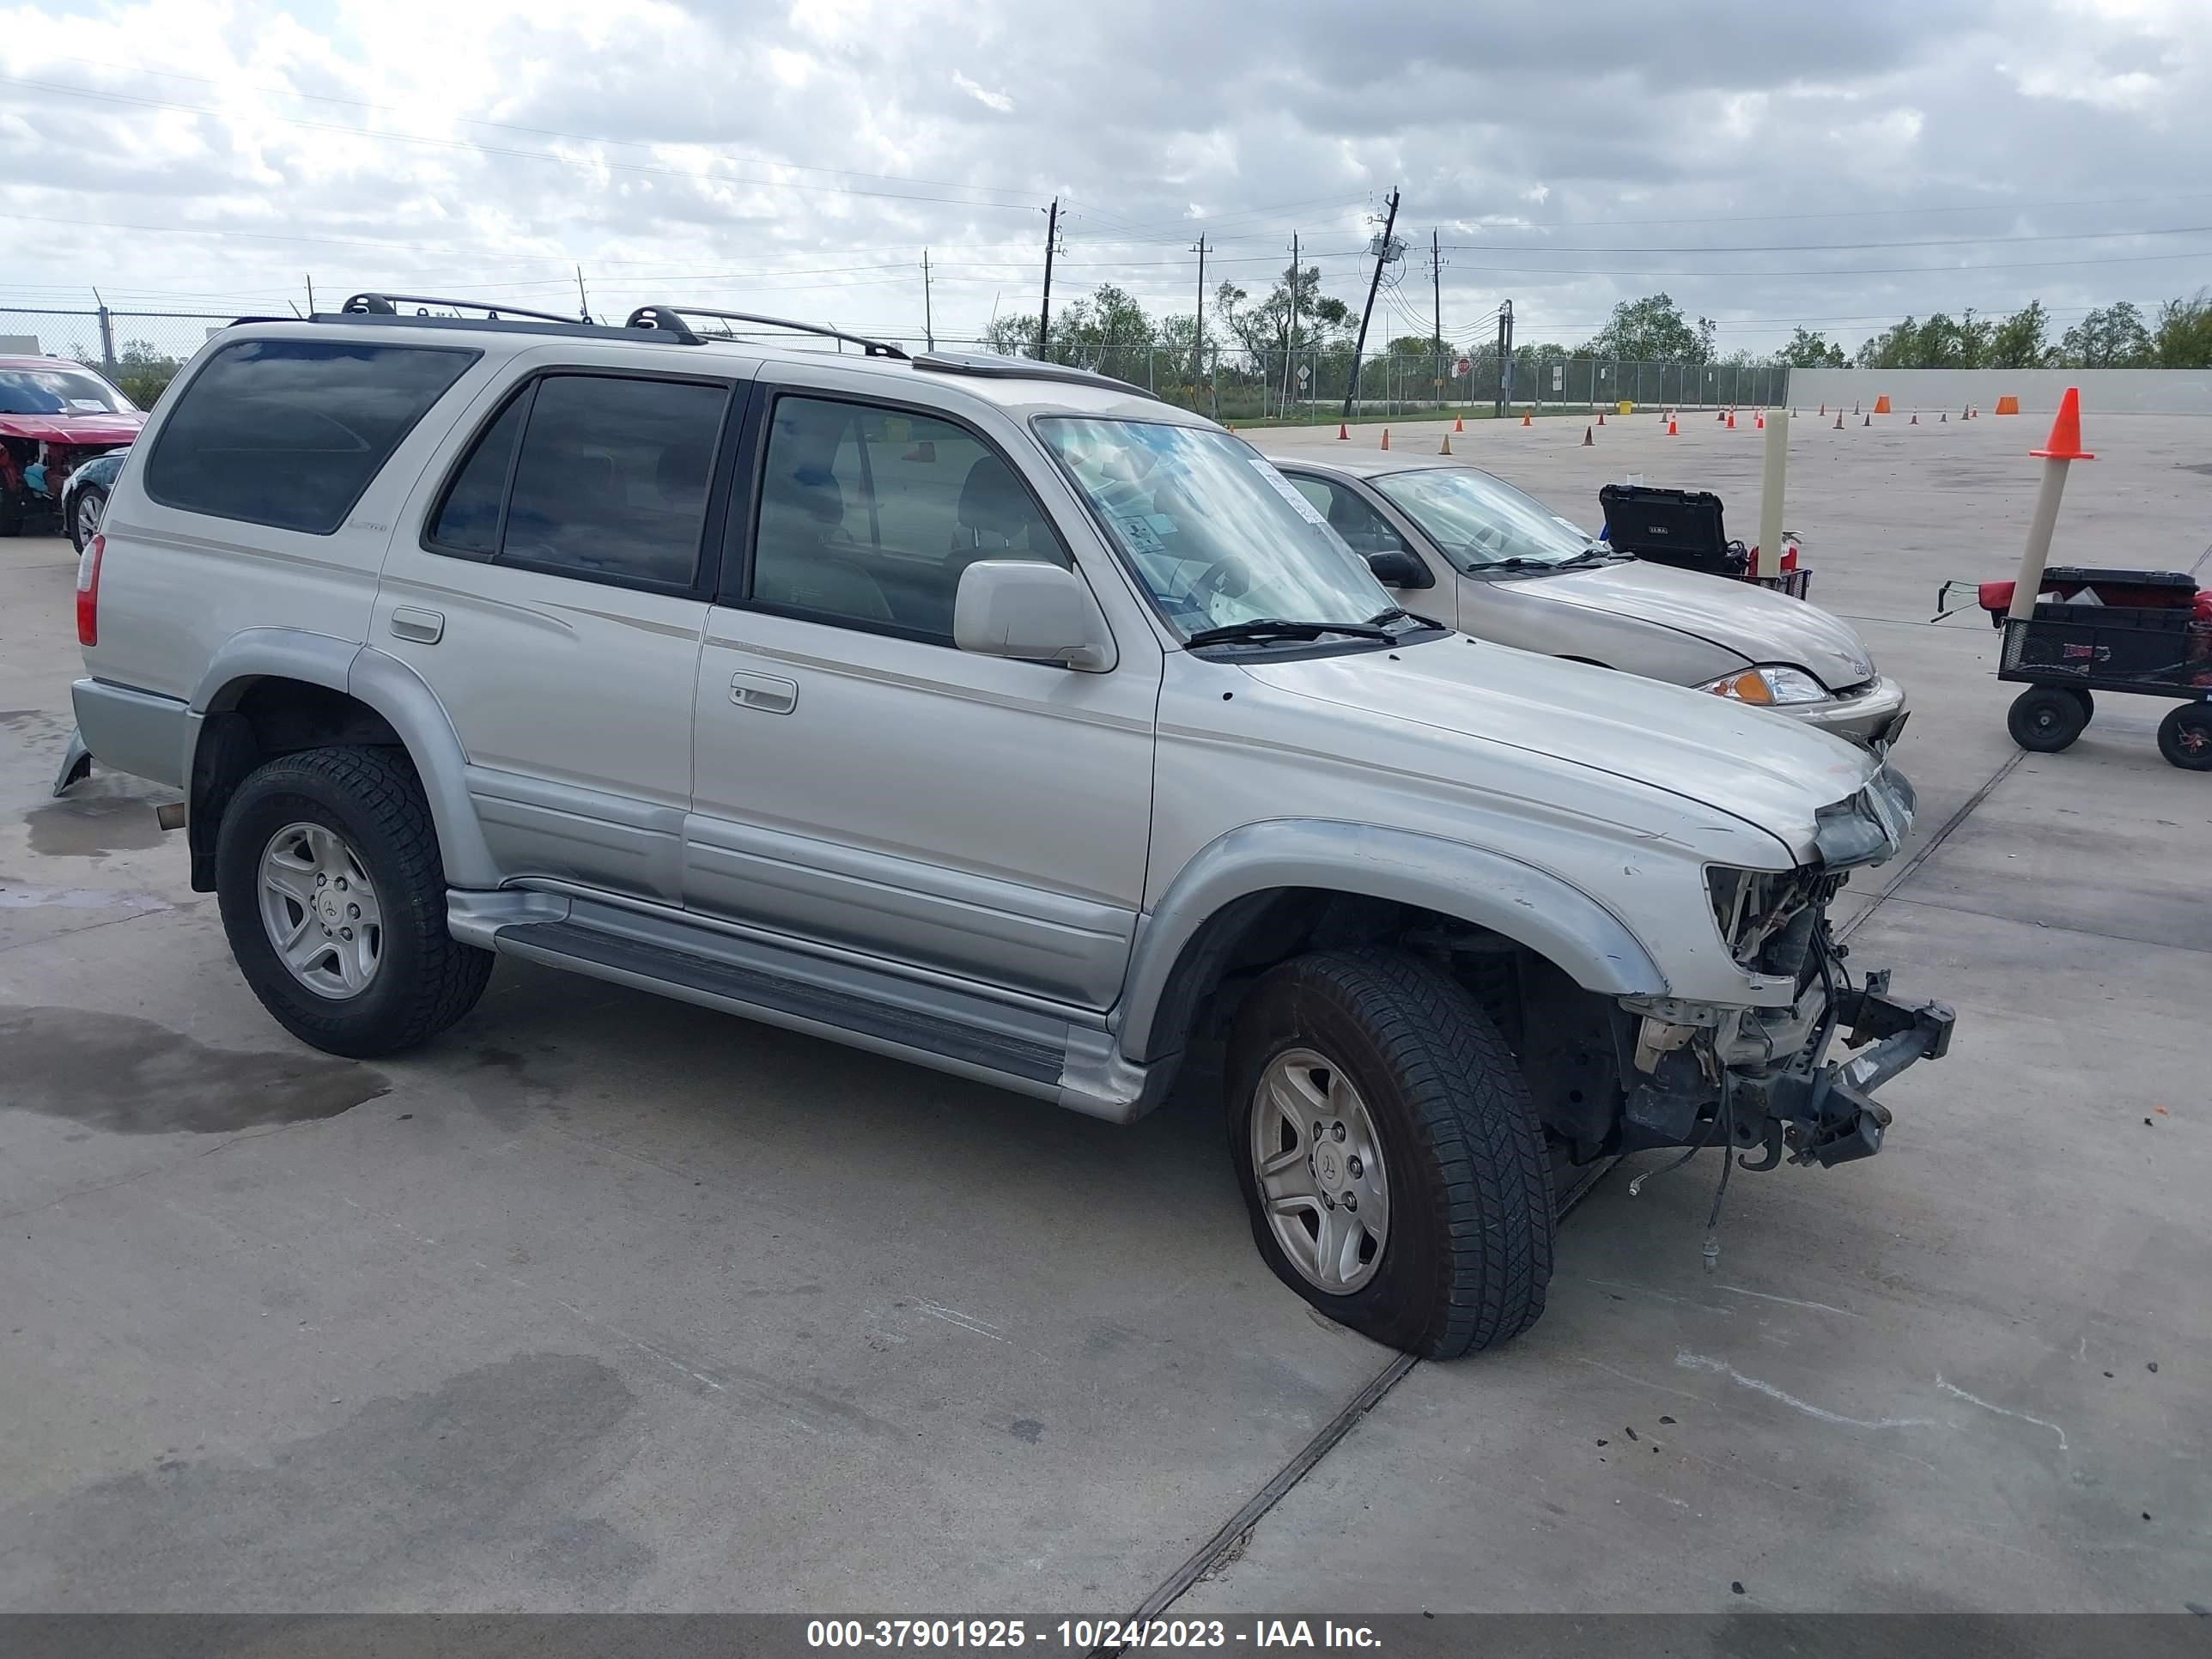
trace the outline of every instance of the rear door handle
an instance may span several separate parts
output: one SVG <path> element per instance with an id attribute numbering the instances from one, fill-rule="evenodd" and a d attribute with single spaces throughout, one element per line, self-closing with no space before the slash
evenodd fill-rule
<path id="1" fill-rule="evenodd" d="M 748 672 L 733 673 L 731 681 L 731 699 L 737 706 L 766 713 L 785 714 L 793 711 L 800 689 L 794 681 L 773 676 Z"/>
<path id="2" fill-rule="evenodd" d="M 442 613 L 410 607 L 398 607 L 390 614 L 389 627 L 391 634 L 398 639 L 423 643 L 435 643 L 441 638 L 444 622 Z"/>

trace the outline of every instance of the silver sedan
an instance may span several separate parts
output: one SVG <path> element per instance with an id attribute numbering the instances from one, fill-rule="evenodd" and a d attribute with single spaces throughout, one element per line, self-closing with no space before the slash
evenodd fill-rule
<path id="1" fill-rule="evenodd" d="M 1893 742 L 1906 720 L 1907 696 L 1900 684 L 1878 672 L 1864 642 L 1849 624 L 1818 607 L 1747 582 L 1677 569 L 1613 551 L 1526 493 L 1485 471 L 1448 461 L 1415 461 L 1380 454 L 1318 461 L 1305 454 L 1278 454 L 1269 459 L 1410 608 L 1481 639 L 1697 688 L 1801 720 L 1868 747 Z"/>

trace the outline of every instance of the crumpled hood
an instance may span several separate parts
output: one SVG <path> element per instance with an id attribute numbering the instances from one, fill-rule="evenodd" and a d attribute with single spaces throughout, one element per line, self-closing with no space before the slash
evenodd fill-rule
<path id="1" fill-rule="evenodd" d="M 1674 629 L 1740 655 L 1749 664 L 1782 664 L 1806 668 L 1832 692 L 1875 678 L 1872 654 L 1850 625 L 1815 605 L 1745 581 L 1691 572 L 1641 560 L 1624 560 L 1521 582 L 1516 590 L 1534 598 L 1628 616 Z"/>
<path id="2" fill-rule="evenodd" d="M 0 413 L 0 435 L 74 447 L 106 447 L 128 445 L 137 439 L 147 416 L 139 411 L 77 415 Z"/>
<path id="3" fill-rule="evenodd" d="M 1250 659 L 1239 665 L 1275 690 L 1334 704 L 1366 721 L 1409 722 L 1458 738 L 1524 750 L 1624 778 L 1729 815 L 1771 833 L 1801 861 L 1813 854 L 1819 811 L 1860 793 L 1881 769 L 1881 763 L 1850 743 L 1793 720 L 1705 693 L 1453 635 L 1428 643 L 1380 651 L 1279 662 Z M 1439 743 L 1434 772 L 1442 780 L 1481 787 L 1483 769 L 1468 744 Z M 1356 754 L 1360 734 L 1352 729 L 1313 738 L 1316 744 Z"/>

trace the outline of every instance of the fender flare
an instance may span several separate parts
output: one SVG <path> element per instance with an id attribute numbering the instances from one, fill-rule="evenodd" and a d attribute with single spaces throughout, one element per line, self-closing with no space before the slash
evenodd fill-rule
<path id="1" fill-rule="evenodd" d="M 1152 1061 L 1179 1048 L 1189 1009 L 1177 1007 L 1195 988 L 1178 986 L 1178 969 L 1211 919 L 1240 899 L 1279 889 L 1316 889 L 1407 903 L 1484 927 L 1545 956 L 1586 989 L 1607 995 L 1664 995 L 1668 981 L 1651 954 L 1621 919 L 1564 879 L 1516 858 L 1474 845 L 1419 833 L 1333 821 L 1291 819 L 1245 825 L 1212 842 L 1188 861 L 1157 906 L 1141 920 L 1120 1026 L 1122 1054 L 1133 1062 Z"/>
<path id="2" fill-rule="evenodd" d="M 402 660 L 360 643 L 300 629 L 259 628 L 243 630 L 225 642 L 212 659 L 189 703 L 184 776 L 189 779 L 207 716 L 228 710 L 246 683 L 269 677 L 300 680 L 350 696 L 383 717 L 401 739 L 418 775 L 437 832 L 447 881 L 454 887 L 495 889 L 501 880 L 465 781 L 465 753 L 448 714 L 428 684 Z"/>

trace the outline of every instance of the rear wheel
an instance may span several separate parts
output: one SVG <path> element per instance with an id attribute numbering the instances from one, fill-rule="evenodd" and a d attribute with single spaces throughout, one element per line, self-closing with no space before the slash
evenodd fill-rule
<path id="1" fill-rule="evenodd" d="M 2084 699 L 2069 688 L 2032 686 L 2014 701 L 2008 715 L 2008 728 L 2020 747 L 2031 752 L 2057 753 L 2073 744 L 2088 722 L 2090 714 Z"/>
<path id="2" fill-rule="evenodd" d="M 2163 719 L 2157 733 L 2160 751 L 2175 767 L 2198 771 L 2212 770 L 2212 705 L 2199 702 L 2179 705 Z"/>
<path id="3" fill-rule="evenodd" d="M 259 767 L 239 787 L 224 811 L 216 844 L 217 895 L 227 935 L 242 974 L 270 1012 L 295 1036 L 328 1052 L 356 1057 L 380 1056 L 420 1044 L 462 1018 L 478 999 L 490 970 L 491 955 L 453 941 L 446 927 L 446 886 L 434 825 L 413 770 L 392 750 L 336 746 L 285 756 Z"/>
<path id="4" fill-rule="evenodd" d="M 2067 687 L 2063 688 L 2081 706 L 2085 725 L 2094 717 L 2094 702 L 2091 691 L 2086 688 L 2077 687 Z"/>
<path id="5" fill-rule="evenodd" d="M 1419 959 L 1386 949 L 1358 949 L 1301 957 L 1270 972 L 1239 1009 L 1228 1059 L 1226 1104 L 1231 1148 L 1260 1251 L 1278 1277 L 1328 1316 L 1392 1346 L 1429 1358 L 1449 1358 L 1506 1341 L 1540 1316 L 1552 1267 L 1553 1214 L 1548 1158 L 1539 1119 L 1517 1065 L 1480 1006 L 1453 980 Z"/>

